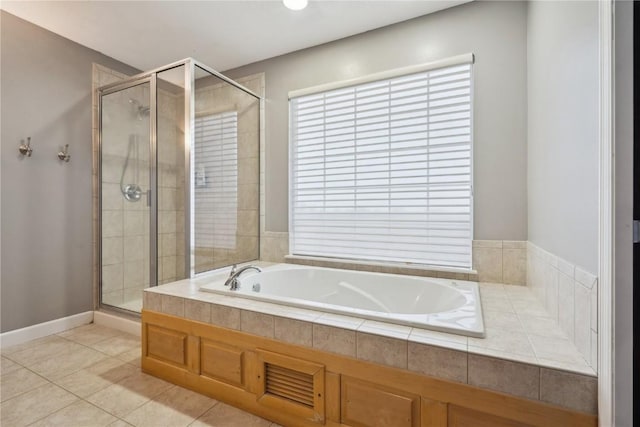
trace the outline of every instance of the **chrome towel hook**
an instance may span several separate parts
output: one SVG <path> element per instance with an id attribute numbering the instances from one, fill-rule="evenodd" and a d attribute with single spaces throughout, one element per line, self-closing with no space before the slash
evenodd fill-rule
<path id="1" fill-rule="evenodd" d="M 31 157 L 33 149 L 30 147 L 31 137 L 27 137 L 27 143 L 25 144 L 23 139 L 21 144 L 19 147 L 19 152 L 24 156 Z"/>
<path id="2" fill-rule="evenodd" d="M 68 150 L 69 144 L 65 144 L 64 148 L 61 152 L 60 150 L 57 155 L 60 160 L 67 162 L 69 162 L 71 156 L 70 155 L 68 152 Z"/>

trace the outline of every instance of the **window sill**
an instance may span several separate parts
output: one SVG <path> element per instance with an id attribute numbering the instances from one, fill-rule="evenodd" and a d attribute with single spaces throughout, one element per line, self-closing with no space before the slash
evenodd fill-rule
<path id="1" fill-rule="evenodd" d="M 399 274 L 426 277 L 430 277 L 460 280 L 478 281 L 477 271 L 472 269 L 452 268 L 410 264 L 385 262 L 380 262 L 365 260 L 355 260 L 296 255 L 285 255 L 285 263 L 308 265 L 319 267 L 338 268 L 350 270 L 369 271 L 382 273 Z"/>

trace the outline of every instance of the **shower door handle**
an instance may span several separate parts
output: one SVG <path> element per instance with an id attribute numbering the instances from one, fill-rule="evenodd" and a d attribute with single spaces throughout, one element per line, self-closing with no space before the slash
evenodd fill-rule
<path id="1" fill-rule="evenodd" d="M 151 198 L 152 190 L 150 189 L 149 188 L 146 192 L 147 207 L 151 207 Z"/>

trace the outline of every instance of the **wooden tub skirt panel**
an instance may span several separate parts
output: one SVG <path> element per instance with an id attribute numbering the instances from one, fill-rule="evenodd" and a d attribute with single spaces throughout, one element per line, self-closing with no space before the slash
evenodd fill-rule
<path id="1" fill-rule="evenodd" d="M 290 344 L 212 325 L 147 310 L 142 311 L 142 371 L 211 397 L 286 426 L 359 426 L 366 427 L 489 426 L 494 427 L 537 426 L 597 426 L 597 418 L 593 415 L 577 412 L 540 402 L 520 398 L 467 385 L 429 377 L 404 370 L 375 364 L 335 354 Z"/>

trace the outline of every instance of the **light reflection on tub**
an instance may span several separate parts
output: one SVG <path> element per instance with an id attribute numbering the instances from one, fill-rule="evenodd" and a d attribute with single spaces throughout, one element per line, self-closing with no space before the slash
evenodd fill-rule
<path id="1" fill-rule="evenodd" d="M 484 337 L 484 329 L 478 285 L 474 282 L 409 276 L 282 264 L 278 264 L 264 269 L 261 273 L 246 271 L 240 278 L 240 289 L 232 292 L 224 284 L 224 279 L 218 279 L 201 286 L 199 290 L 328 312 L 476 337 Z"/>

